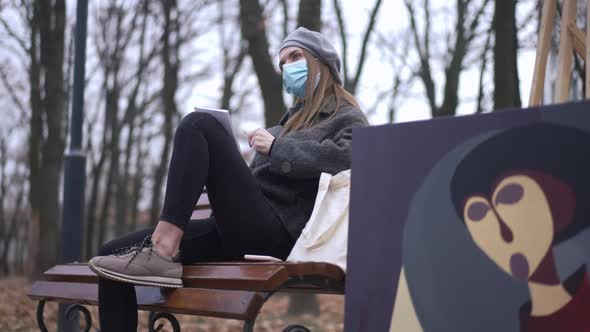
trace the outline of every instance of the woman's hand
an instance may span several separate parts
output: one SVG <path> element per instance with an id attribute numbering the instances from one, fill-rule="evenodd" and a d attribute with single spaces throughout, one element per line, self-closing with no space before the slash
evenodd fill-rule
<path id="1" fill-rule="evenodd" d="M 248 134 L 249 141 L 249 145 L 255 149 L 258 152 L 264 155 L 268 155 L 272 144 L 275 138 L 275 137 L 270 134 L 267 130 L 260 128 Z"/>

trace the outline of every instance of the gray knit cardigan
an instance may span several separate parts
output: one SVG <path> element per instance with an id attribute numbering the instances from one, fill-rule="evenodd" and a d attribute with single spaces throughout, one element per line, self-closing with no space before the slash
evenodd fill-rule
<path id="1" fill-rule="evenodd" d="M 351 152 L 352 128 L 368 126 L 368 121 L 360 110 L 344 102 L 336 112 L 336 97 L 330 96 L 324 104 L 317 119 L 311 128 L 295 131 L 278 138 L 283 125 L 301 107 L 295 106 L 290 108 L 281 120 L 278 126 L 267 129 L 275 138 L 270 157 L 257 153 L 249 167 L 257 180 L 262 191 L 293 239 L 297 239 L 311 214 L 318 188 L 319 178 L 322 172 L 336 174 L 351 167 Z"/>

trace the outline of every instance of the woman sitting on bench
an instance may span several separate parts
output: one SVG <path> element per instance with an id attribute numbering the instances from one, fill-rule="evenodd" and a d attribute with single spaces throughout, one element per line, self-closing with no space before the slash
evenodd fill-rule
<path id="1" fill-rule="evenodd" d="M 102 331 L 135 331 L 137 327 L 137 304 L 133 284 L 166 287 L 182 287 L 182 265 L 196 262 L 242 260 L 245 254 L 271 255 L 283 259 L 287 257 L 310 216 L 317 191 L 321 172 L 335 174 L 350 167 L 352 129 L 369 125 L 354 98 L 342 86 L 339 57 L 330 41 L 319 33 L 300 27 L 286 37 L 280 48 L 280 67 L 286 92 L 295 96 L 295 103 L 282 118 L 278 126 L 267 129 L 258 129 L 249 135 L 249 143 L 257 152 L 249 168 L 244 162 L 231 137 L 216 119 L 207 113 L 195 112 L 187 115 L 181 122 L 175 134 L 162 212 L 156 228 L 133 233 L 103 245 L 98 256 L 89 261 L 89 266 L 99 277 L 99 315 Z M 205 185 L 212 209 L 211 218 L 190 221 L 191 213 Z"/>

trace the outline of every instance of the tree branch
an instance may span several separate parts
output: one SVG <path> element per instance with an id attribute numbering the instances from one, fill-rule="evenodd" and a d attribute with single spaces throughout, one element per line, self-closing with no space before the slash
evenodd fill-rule
<path id="1" fill-rule="evenodd" d="M 431 55 L 430 48 L 430 29 L 431 25 L 430 12 L 430 1 L 428 0 L 424 0 L 425 29 L 424 34 L 425 35 L 424 42 L 424 58 L 429 59 Z"/>
<path id="2" fill-rule="evenodd" d="M 442 105 L 436 111 L 432 116 L 441 116 L 454 115 L 458 104 L 458 89 L 460 74 L 461 73 L 463 60 L 467 49 L 467 42 L 465 34 L 465 28 L 466 0 L 457 0 L 456 5 L 456 17 L 457 21 L 455 27 L 456 34 L 454 46 L 450 62 L 445 69 L 445 74 L 446 82 L 444 88 L 444 96 Z"/>
<path id="3" fill-rule="evenodd" d="M 233 83 L 235 79 L 241 68 L 244 59 L 247 54 L 247 46 L 243 45 L 240 49 L 240 51 L 231 70 L 230 70 L 224 74 L 224 81 L 223 92 L 220 105 L 222 109 L 230 109 L 230 100 L 233 95 Z"/>
<path id="4" fill-rule="evenodd" d="M 282 4 L 283 16 L 283 38 L 285 38 L 289 32 L 288 29 L 289 14 L 288 11 L 288 1 L 286 0 L 280 0 L 281 4 Z"/>
<path id="5" fill-rule="evenodd" d="M 418 71 L 418 75 L 423 82 L 429 106 L 433 115 L 437 111 L 436 95 L 436 87 L 432 76 L 429 57 L 426 50 L 426 45 L 423 51 L 416 22 L 416 17 L 411 0 L 405 0 L 405 4 L 410 16 L 410 25 L 414 39 L 415 46 L 419 56 L 420 62 L 420 67 Z M 426 27 L 430 25 L 430 23 L 425 23 Z M 431 17 L 428 13 L 425 17 Z M 429 7 L 425 9 L 429 11 Z M 424 3 L 428 5 L 428 2 Z"/>
<path id="6" fill-rule="evenodd" d="M 483 112 L 483 108 L 482 104 L 484 96 L 483 83 L 483 79 L 485 72 L 487 64 L 487 53 L 489 52 L 491 44 L 491 37 L 493 30 L 491 27 L 488 30 L 488 35 L 487 35 L 483 51 L 482 50 L 481 56 L 482 60 L 479 75 L 480 73 L 478 85 L 479 84 L 477 100 L 477 104 L 476 113 L 478 114 Z"/>
<path id="7" fill-rule="evenodd" d="M 16 58 L 20 64 L 23 71 L 26 71 L 29 65 L 28 65 L 27 61 L 28 53 L 22 53 L 22 49 L 11 43 L 7 40 L 2 38 L 0 38 L 0 48 L 7 51 L 13 55 L 14 55 L 15 60 Z"/>
<path id="8" fill-rule="evenodd" d="M 479 24 L 479 21 L 486 7 L 489 2 L 489 0 L 484 0 L 484 1 L 480 8 L 479 8 L 470 24 L 468 29 L 466 32 L 466 39 L 468 45 L 472 40 L 473 40 L 476 35 L 475 32 Z"/>
<path id="9" fill-rule="evenodd" d="M 29 52 L 29 48 L 26 44 L 25 40 L 20 37 L 11 27 L 6 21 L 3 17 L 0 17 L 0 25 L 5 29 L 9 36 L 13 38 L 23 50 L 27 53 Z"/>
<path id="10" fill-rule="evenodd" d="M 416 22 L 416 17 L 413 5 L 411 1 L 412 0 L 405 0 L 404 2 L 408 11 L 410 20 L 410 25 L 413 37 L 414 37 L 414 41 L 419 57 L 421 60 L 425 58 L 426 58 L 425 52 L 422 50 L 422 45 L 420 39 L 418 30 Z"/>
<path id="11" fill-rule="evenodd" d="M 340 0 L 333 0 L 333 3 L 337 18 L 340 35 L 343 51 L 342 49 L 343 71 L 344 86 L 348 86 L 349 84 L 348 70 L 347 39 L 344 22 L 340 5 Z"/>
<path id="12" fill-rule="evenodd" d="M 372 33 L 376 22 L 376 18 L 383 0 L 376 0 L 375 4 L 371 13 L 369 22 L 366 29 L 363 40 L 361 50 L 359 61 L 354 79 L 351 93 L 355 93 L 366 59 L 366 54 L 367 50 L 368 42 Z"/>
<path id="13" fill-rule="evenodd" d="M 23 104 L 19 98 L 17 93 L 14 88 L 14 87 L 9 81 L 7 73 L 5 71 L 3 66 L 0 66 L 0 79 L 8 92 L 10 97 L 13 102 L 22 113 L 26 115 L 27 111 Z"/>

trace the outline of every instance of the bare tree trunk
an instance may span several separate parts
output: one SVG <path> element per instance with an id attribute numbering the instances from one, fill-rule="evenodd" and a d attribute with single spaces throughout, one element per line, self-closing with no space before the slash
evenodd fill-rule
<path id="1" fill-rule="evenodd" d="M 115 236 L 118 237 L 122 235 L 126 232 L 129 220 L 128 218 L 129 206 L 129 194 L 130 162 L 132 151 L 132 146 L 134 139 L 135 121 L 130 121 L 127 136 L 127 140 L 124 152 L 124 159 L 122 171 L 121 170 L 122 176 L 117 184 L 116 196 L 117 198 L 115 210 Z"/>
<path id="2" fill-rule="evenodd" d="M 490 49 L 490 45 L 492 32 L 491 28 L 487 33 L 486 39 L 484 45 L 481 55 L 481 60 L 479 76 L 478 89 L 476 112 L 478 114 L 483 112 L 484 87 L 484 77 L 486 70 L 488 58 L 488 53 Z"/>
<path id="3" fill-rule="evenodd" d="M 304 27 L 310 30 L 317 31 L 321 31 L 322 25 L 321 16 L 321 12 L 322 0 L 300 0 L 299 4 L 299 8 L 297 22 L 297 27 Z"/>
<path id="4" fill-rule="evenodd" d="M 287 36 L 289 32 L 288 30 L 289 24 L 289 5 L 287 0 L 280 0 L 282 9 L 283 19 L 283 27 L 282 25 L 283 33 L 283 38 Z"/>
<path id="5" fill-rule="evenodd" d="M 8 198 L 7 195 L 7 171 L 6 171 L 8 159 L 6 141 L 4 137 L 0 135 L 0 243 L 8 243 L 11 239 L 7 236 L 8 228 L 6 213 L 4 205 Z M 0 272 L 6 272 L 8 265 L 4 258 L 0 263 Z M 4 252 L 0 251 L 0 255 L 4 257 Z"/>
<path id="6" fill-rule="evenodd" d="M 143 188 L 145 160 L 146 153 L 143 148 L 144 136 L 143 134 L 145 123 L 142 118 L 140 118 L 139 133 L 137 139 L 135 158 L 135 173 L 133 176 L 132 184 L 131 207 L 131 222 L 129 226 L 129 231 L 135 231 L 137 228 L 139 209 L 139 203 L 142 197 L 141 195 Z"/>
<path id="7" fill-rule="evenodd" d="M 247 51 L 244 49 L 239 51 L 240 52 L 231 67 L 223 67 L 230 69 L 224 74 L 224 78 L 223 91 L 220 106 L 221 109 L 231 110 L 231 106 L 230 103 L 231 99 L 234 95 L 233 85 L 236 77 L 240 70 Z"/>
<path id="8" fill-rule="evenodd" d="M 12 244 L 16 246 L 18 242 L 18 231 L 19 227 L 18 223 L 20 218 L 22 208 L 25 195 L 25 187 L 23 183 L 17 187 L 20 187 L 16 199 L 12 217 L 8 226 L 8 231 L 4 239 L 4 246 L 2 252 L 1 260 L 3 263 L 3 269 L 5 274 L 8 274 L 11 270 L 15 271 L 16 259 L 16 250 L 12 251 L 15 253 L 12 261 L 12 270 L 8 261 L 8 254 L 10 250 L 10 245 Z"/>
<path id="9" fill-rule="evenodd" d="M 106 160 L 106 148 L 104 145 L 107 138 L 107 132 L 106 130 L 108 127 L 106 119 L 103 128 L 103 133 L 102 138 L 103 144 L 100 155 L 99 160 L 92 168 L 91 174 L 92 182 L 89 199 L 88 203 L 86 228 L 85 253 L 87 259 L 91 258 L 96 252 L 97 244 L 98 238 L 95 234 L 95 226 L 96 222 L 98 201 L 100 181 L 101 181 L 104 164 Z M 90 151 L 91 147 L 91 135 L 88 135 L 89 139 L 89 146 L 87 150 Z"/>
<path id="10" fill-rule="evenodd" d="M 26 266 L 25 265 L 27 252 L 26 248 L 28 244 L 27 243 L 28 239 L 27 238 L 27 230 L 29 226 L 30 220 L 29 218 L 24 217 L 23 222 L 19 223 L 19 228 L 18 232 L 19 236 L 19 240 L 16 252 L 17 252 L 17 263 L 15 269 L 15 273 L 20 274 L 20 275 L 25 274 L 25 270 Z M 26 204 L 23 209 L 27 210 Z"/>
<path id="11" fill-rule="evenodd" d="M 458 90 L 460 75 L 462 71 L 462 65 L 467 49 L 467 41 L 465 37 L 465 16 L 467 3 L 463 0 L 457 0 L 456 6 L 457 18 L 456 26 L 455 30 L 457 35 L 454 45 L 454 51 L 450 62 L 445 71 L 446 83 L 445 81 L 443 103 L 437 110 L 436 108 L 435 116 L 450 116 L 455 114 L 459 102 L 458 95 Z"/>
<path id="12" fill-rule="evenodd" d="M 161 207 L 162 188 L 164 180 L 168 167 L 168 163 L 174 131 L 174 124 L 175 116 L 178 112 L 175 97 L 178 87 L 178 77 L 180 62 L 179 50 L 181 41 L 179 34 L 180 30 L 179 17 L 179 11 L 175 2 L 162 0 L 162 4 L 164 17 L 164 29 L 162 37 L 163 47 L 162 45 L 161 56 L 164 67 L 164 72 L 162 92 L 162 98 L 164 121 L 163 128 L 164 138 L 164 142 L 160 160 L 161 161 L 156 170 L 154 178 L 154 186 L 152 192 L 152 202 L 150 214 L 152 223 L 157 223 Z"/>
<path id="13" fill-rule="evenodd" d="M 519 81 L 517 67 L 517 42 L 516 19 L 516 0 L 506 0 L 504 1 L 495 1 L 495 8 L 494 27 L 495 33 L 494 56 L 494 110 L 513 107 L 521 105 L 519 89 Z"/>
<path id="14" fill-rule="evenodd" d="M 248 53 L 252 61 L 259 83 L 265 107 L 265 122 L 267 127 L 276 125 L 286 110 L 282 92 L 282 80 L 280 75 L 276 71 L 269 53 L 269 45 L 266 33 L 266 27 L 265 20 L 262 15 L 262 9 L 258 0 L 240 0 L 240 15 L 242 36 L 248 43 Z"/>
<path id="15" fill-rule="evenodd" d="M 225 1 L 221 0 L 219 3 L 219 33 L 221 42 L 221 46 L 223 54 L 223 72 L 224 81 L 222 89 L 222 96 L 220 102 L 220 108 L 232 111 L 230 103 L 231 99 L 234 95 L 233 84 L 241 68 L 248 51 L 247 47 L 244 45 L 240 46 L 238 54 L 233 59 L 230 55 L 231 45 L 236 43 L 231 38 L 228 42 L 226 39 L 226 27 L 230 26 L 225 13 Z"/>
<path id="16" fill-rule="evenodd" d="M 26 274 L 34 277 L 36 273 L 35 269 L 39 258 L 39 247 L 41 212 L 41 205 L 40 200 L 42 191 L 42 187 L 40 178 L 41 172 L 41 160 L 42 154 L 41 147 L 43 140 L 43 126 L 40 76 L 41 68 L 38 51 L 39 27 L 38 17 L 38 2 L 34 2 L 30 10 L 33 14 L 29 17 L 30 35 L 29 60 L 30 58 L 29 77 L 29 89 L 31 113 L 30 122 L 29 147 L 28 155 L 29 167 L 29 200 L 31 208 L 31 219 L 28 237 L 28 251 L 29 257 L 27 266 L 25 268 Z"/>
<path id="17" fill-rule="evenodd" d="M 168 163 L 170 152 L 170 147 L 172 140 L 172 117 L 166 115 L 164 126 L 164 139 L 163 148 L 161 153 L 162 161 L 157 166 L 154 175 L 150 213 L 150 222 L 154 225 L 159 221 L 160 211 L 161 213 L 162 188 L 168 167 Z"/>
<path id="18" fill-rule="evenodd" d="M 119 176 L 119 139 L 118 120 L 117 120 L 119 108 L 119 87 L 117 77 L 118 70 L 114 69 L 111 75 L 113 83 L 112 87 L 108 86 L 109 75 L 105 76 L 106 98 L 106 116 L 108 119 L 110 134 L 108 148 L 108 153 L 110 160 L 106 181 L 104 188 L 104 197 L 102 202 L 102 206 L 100 210 L 98 238 L 98 244 L 102 245 L 105 239 L 108 229 L 108 220 L 111 215 L 111 202 L 116 194 L 116 186 Z M 115 222 L 119 222 L 117 219 Z"/>
<path id="19" fill-rule="evenodd" d="M 31 182 L 36 181 L 35 185 L 31 184 L 32 195 L 43 195 L 43 200 L 38 197 L 32 197 L 33 222 L 32 227 L 39 227 L 32 241 L 38 240 L 39 247 L 32 250 L 34 266 L 31 277 L 36 277 L 56 262 L 57 255 L 60 219 L 59 190 L 65 142 L 64 122 L 66 109 L 64 86 L 64 42 L 66 9 L 64 0 L 58 0 L 54 2 L 47 0 L 34 1 L 33 19 L 35 27 L 39 30 L 40 73 L 43 77 L 43 99 L 33 101 L 44 110 L 31 116 L 33 120 L 31 131 L 33 148 L 31 162 Z M 41 81 L 40 76 L 31 78 L 32 83 L 37 83 Z M 40 139 L 45 131 L 47 136 L 44 140 Z M 35 57 L 32 62 L 37 62 L 36 54 L 30 54 Z M 31 90 L 36 88 L 31 83 Z M 36 44 L 31 46 L 31 50 L 35 48 Z M 43 129 L 43 118 L 46 122 Z M 34 94 L 31 99 L 37 98 Z"/>
<path id="20" fill-rule="evenodd" d="M 110 166 L 107 174 L 103 199 L 102 206 L 99 211 L 98 226 L 97 245 L 100 247 L 105 241 L 107 233 L 107 222 L 109 215 L 110 205 L 112 193 L 110 189 L 112 186 L 113 180 L 112 176 L 113 176 L 112 168 Z"/>

